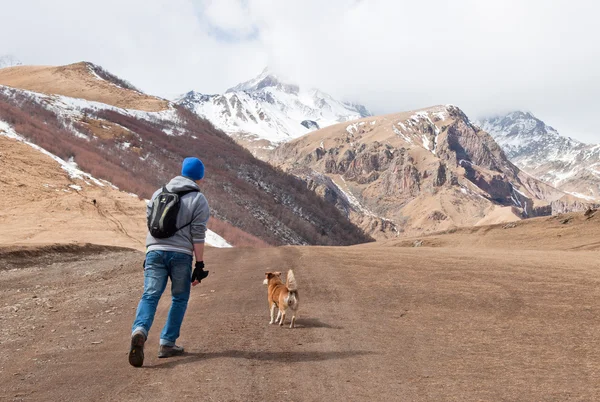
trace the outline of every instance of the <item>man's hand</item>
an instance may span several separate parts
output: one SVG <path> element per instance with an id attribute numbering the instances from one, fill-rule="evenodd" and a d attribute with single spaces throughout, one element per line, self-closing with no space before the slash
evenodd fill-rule
<path id="1" fill-rule="evenodd" d="M 207 277 L 209 273 L 209 271 L 204 271 L 204 262 L 202 261 L 197 261 L 195 265 L 195 268 L 193 272 L 191 280 L 192 280 L 192 286 L 195 286 L 201 282 L 201 280 Z"/>

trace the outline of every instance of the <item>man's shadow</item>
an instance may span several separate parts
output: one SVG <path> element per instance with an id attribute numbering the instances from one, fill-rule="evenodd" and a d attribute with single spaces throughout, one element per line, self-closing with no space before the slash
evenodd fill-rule
<path id="1" fill-rule="evenodd" d="M 230 358 L 260 361 L 279 362 L 292 363 L 322 361 L 344 359 L 359 356 L 376 354 L 371 351 L 342 351 L 320 352 L 313 351 L 305 352 L 278 352 L 262 351 L 258 352 L 254 351 L 226 350 L 227 351 L 202 353 L 196 352 L 185 353 L 180 357 L 164 363 L 160 363 L 152 366 L 145 366 L 145 368 L 156 369 L 163 369 L 172 368 L 177 366 L 215 358 Z"/>
<path id="2" fill-rule="evenodd" d="M 289 351 L 289 352 L 254 351 L 226 350 L 228 351 L 200 353 L 202 352 L 188 352 L 178 358 L 152 366 L 147 366 L 147 368 L 171 368 L 180 365 L 193 363 L 197 361 L 218 358 L 231 358 L 260 361 L 288 362 L 286 363 L 302 362 L 321 361 L 343 359 L 359 356 L 374 354 L 374 352 L 368 351 L 360 351 L 302 352 Z M 296 327 L 291 331 L 313 328 L 342 329 L 343 327 L 331 325 L 323 322 L 317 318 L 305 318 L 296 320 Z M 290 326 L 288 324 L 283 326 Z"/>

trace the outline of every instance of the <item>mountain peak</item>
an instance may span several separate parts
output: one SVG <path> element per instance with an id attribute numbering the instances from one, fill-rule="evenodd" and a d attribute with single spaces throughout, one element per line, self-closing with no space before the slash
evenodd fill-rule
<path id="1" fill-rule="evenodd" d="M 299 87 L 295 84 L 287 83 L 272 71 L 269 67 L 265 67 L 259 75 L 247 81 L 241 83 L 227 90 L 226 93 L 237 92 L 247 92 L 251 93 L 260 91 L 266 88 L 276 88 L 285 92 L 296 94 L 299 92 Z"/>
<path id="2" fill-rule="evenodd" d="M 486 131 L 487 131 L 495 137 L 504 137 L 511 138 L 518 137 L 523 139 L 544 136 L 557 137 L 559 134 L 551 127 L 546 125 L 543 121 L 539 119 L 530 111 L 522 111 L 516 110 L 503 115 L 499 115 L 482 119 L 478 124 Z"/>
<path id="3" fill-rule="evenodd" d="M 515 111 L 504 115 L 483 119 L 479 125 L 486 131 L 491 134 L 515 164 L 529 174 L 578 197 L 589 199 L 600 199 L 600 175 L 596 169 L 600 159 L 600 147 L 596 145 L 588 145 L 569 137 L 561 135 L 558 131 L 537 118 L 531 112 Z"/>

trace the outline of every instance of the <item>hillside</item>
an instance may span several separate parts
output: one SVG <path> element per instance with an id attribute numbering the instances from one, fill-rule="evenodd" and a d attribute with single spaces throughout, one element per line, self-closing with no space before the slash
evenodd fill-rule
<path id="1" fill-rule="evenodd" d="M 393 239 L 381 242 L 381 246 L 392 247 L 424 247 L 496 249 L 551 250 L 578 251 L 600 251 L 600 242 L 596 240 L 600 234 L 600 214 L 597 209 L 590 209 L 583 213 L 569 213 L 505 223 L 474 227 L 458 228 L 442 232 L 402 239 Z"/>
<path id="2" fill-rule="evenodd" d="M 600 145 L 594 144 L 586 144 L 561 134 L 555 129 L 536 117 L 532 113 L 516 111 L 505 115 L 487 118 L 478 123 L 485 131 L 489 132 L 503 149 L 513 163 L 533 176 L 575 196 L 597 202 L 600 198 Z"/>
<path id="3" fill-rule="evenodd" d="M 246 82 L 241 83 L 228 90 L 224 94 L 208 95 L 193 91 L 188 92 L 176 100 L 177 103 L 212 122 L 216 127 L 227 133 L 258 156 L 265 158 L 268 150 L 272 149 L 275 145 L 301 136 L 314 130 L 342 122 L 358 119 L 371 114 L 364 106 L 336 100 L 331 96 L 317 89 L 304 89 L 297 85 L 286 82 L 266 68 L 260 75 Z"/>
<path id="4" fill-rule="evenodd" d="M 424 233 L 452 228 L 510 221 L 585 208 L 585 201 L 561 192 L 527 175 L 510 162 L 504 153 L 489 135 L 473 124 L 461 110 L 453 106 L 439 106 L 417 111 L 367 118 L 322 129 L 281 146 L 275 151 L 274 162 L 302 178 L 325 199 L 333 203 L 368 233 L 378 238 Z"/>
<path id="5" fill-rule="evenodd" d="M 130 84 L 109 73 L 100 67 L 91 63 L 82 62 L 74 64 L 56 67 L 48 66 L 19 66 L 0 69 L 0 85 L 46 94 L 54 94 L 108 104 L 120 108 L 133 109 L 151 112 L 156 112 L 169 109 L 169 102 L 163 99 L 147 95 L 137 90 Z"/>
<path id="6" fill-rule="evenodd" d="M 148 198 L 153 191 L 179 172 L 181 159 L 191 155 L 202 157 L 207 167 L 207 176 L 202 188 L 209 201 L 213 215 L 224 223 L 216 231 L 231 240 L 224 231 L 234 232 L 234 227 L 270 244 L 310 244 L 349 245 L 370 240 L 333 207 L 308 190 L 302 182 L 261 162 L 209 123 L 181 107 L 169 105 L 167 109 L 157 112 L 148 112 L 137 109 L 135 100 L 127 110 L 114 105 L 55 95 L 50 95 L 0 86 L 0 121 L 4 121 L 18 134 L 63 159 L 74 162 L 83 170 L 98 178 L 107 180 L 121 189 Z M 90 71 L 89 77 L 81 81 L 68 81 L 76 89 L 80 82 L 95 79 Z M 128 93 L 137 94 L 133 89 L 120 88 Z"/>
<path id="7" fill-rule="evenodd" d="M 146 203 L 137 196 L 120 191 L 108 182 L 97 179 L 79 170 L 76 166 L 27 143 L 4 123 L 0 123 L 0 170 L 2 174 L 0 181 L 0 191 L 4 195 L 0 200 L 0 246 L 28 245 L 81 244 L 92 243 L 97 245 L 114 246 L 144 250 L 146 233 L 145 216 Z M 209 231 L 206 244 L 213 246 L 227 245 L 219 236 Z"/>

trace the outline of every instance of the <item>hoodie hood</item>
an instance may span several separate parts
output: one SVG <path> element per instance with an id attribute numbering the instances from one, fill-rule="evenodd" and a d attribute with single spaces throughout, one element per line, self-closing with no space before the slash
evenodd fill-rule
<path id="1" fill-rule="evenodd" d="M 200 191 L 199 186 L 192 180 L 186 177 L 182 176 L 176 176 L 166 185 L 166 189 L 170 192 L 181 192 L 185 191 L 194 190 Z"/>

